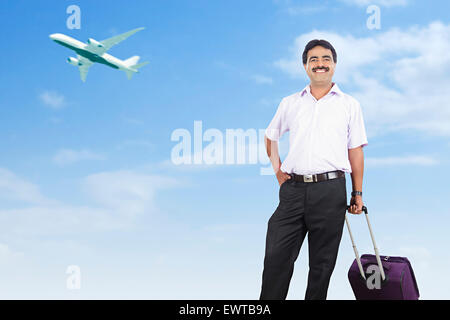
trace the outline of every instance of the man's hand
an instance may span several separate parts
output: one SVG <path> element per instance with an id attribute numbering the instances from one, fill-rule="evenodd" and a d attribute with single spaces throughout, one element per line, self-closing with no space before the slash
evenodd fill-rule
<path id="1" fill-rule="evenodd" d="M 356 195 L 351 198 L 350 205 L 348 212 L 354 214 L 360 214 L 364 211 L 362 211 L 363 203 L 362 197 L 360 195 Z"/>
<path id="2" fill-rule="evenodd" d="M 282 170 L 278 170 L 276 174 L 277 179 L 280 187 L 286 180 L 291 179 L 291 177 L 290 175 L 286 173 L 281 171 Z"/>

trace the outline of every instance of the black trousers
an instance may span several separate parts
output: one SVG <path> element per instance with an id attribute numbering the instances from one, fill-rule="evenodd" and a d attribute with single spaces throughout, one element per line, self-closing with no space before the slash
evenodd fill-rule
<path id="1" fill-rule="evenodd" d="M 268 224 L 260 300 L 285 300 L 287 295 L 289 284 L 293 273 L 294 265 L 306 234 L 308 234 L 309 266 L 308 284 L 305 296 L 305 300 L 326 300 L 330 278 L 334 269 L 342 235 L 347 203 L 346 184 L 345 177 L 325 181 L 308 183 L 288 180 L 281 185 L 279 192 L 279 205 L 269 220 Z"/>

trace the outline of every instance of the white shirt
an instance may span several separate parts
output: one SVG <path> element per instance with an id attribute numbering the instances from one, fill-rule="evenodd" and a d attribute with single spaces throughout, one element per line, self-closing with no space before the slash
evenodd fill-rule
<path id="1" fill-rule="evenodd" d="M 309 85 L 299 92 L 283 98 L 274 117 L 265 131 L 267 138 L 277 142 L 285 132 L 290 131 L 289 144 L 289 152 L 280 169 L 284 172 L 304 175 L 309 174 L 316 174 L 331 171 L 340 170 L 351 173 L 351 166 L 348 157 L 348 149 L 364 146 L 368 144 L 361 107 L 358 101 L 349 95 L 342 92 L 335 83 L 327 95 L 318 100 L 312 96 Z"/>

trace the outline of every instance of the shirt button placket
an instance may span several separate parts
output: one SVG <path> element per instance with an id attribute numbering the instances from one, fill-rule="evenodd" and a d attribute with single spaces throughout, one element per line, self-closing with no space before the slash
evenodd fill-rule
<path id="1" fill-rule="evenodd" d="M 312 169 L 312 163 L 313 143 L 313 136 L 316 129 L 317 118 L 319 103 L 320 105 L 320 101 L 315 100 L 314 104 L 313 105 L 313 110 L 312 125 L 312 129 L 310 134 L 309 149 L 309 157 L 308 162 L 309 170 L 311 171 Z M 309 172 L 312 173 L 314 173 L 313 172 Z"/>

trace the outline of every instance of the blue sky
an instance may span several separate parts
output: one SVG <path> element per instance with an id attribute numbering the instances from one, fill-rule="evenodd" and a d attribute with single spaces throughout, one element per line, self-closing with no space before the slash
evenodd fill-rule
<path id="1" fill-rule="evenodd" d="M 450 145 L 449 65 L 450 36 L 449 5 L 446 1 L 380 0 L 305 1 L 275 0 L 271 1 L 132 1 L 57 1 L 1 1 L 0 10 L 2 48 L 0 93 L 0 268 L 1 298 L 75 299 L 112 298 L 163 299 L 258 299 L 260 288 L 267 222 L 278 204 L 278 186 L 274 176 L 259 174 L 268 163 L 219 165 L 174 165 L 170 155 L 177 142 L 170 139 L 176 129 L 187 129 L 194 137 L 194 121 L 202 121 L 203 132 L 215 128 L 225 136 L 226 129 L 263 130 L 272 118 L 281 99 L 305 87 L 309 82 L 298 59 L 307 41 L 318 36 L 330 40 L 339 54 L 335 78 L 341 89 L 357 98 L 361 103 L 369 141 L 365 151 L 364 200 L 368 207 L 379 249 L 382 255 L 407 256 L 412 262 L 423 299 L 448 299 L 449 280 L 440 277 L 433 263 L 444 269 L 450 267 L 448 228 L 450 220 L 445 200 L 449 197 L 448 180 Z M 137 54 L 150 63 L 129 81 L 124 73 L 99 64 L 91 67 L 85 83 L 80 80 L 78 70 L 65 61 L 75 53 L 49 40 L 49 33 L 63 33 L 85 42 L 90 37 L 99 41 L 141 26 L 146 28 L 107 52 L 123 60 Z M 346 229 L 329 290 L 329 299 L 354 299 L 346 273 L 354 257 Z M 305 241 L 295 267 L 287 299 L 302 299 L 307 285 L 307 246 Z M 350 216 L 360 254 L 373 252 L 363 216 Z M 81 8 L 81 29 L 68 30 L 66 7 L 75 4 Z M 81 289 L 68 290 L 66 269 L 71 265 L 80 266 Z M 377 5 L 381 14 L 380 29 L 367 29 L 368 5 Z M 287 154 L 287 134 L 281 142 L 281 154 Z M 347 175 L 347 192 L 351 192 L 351 178 Z"/>

